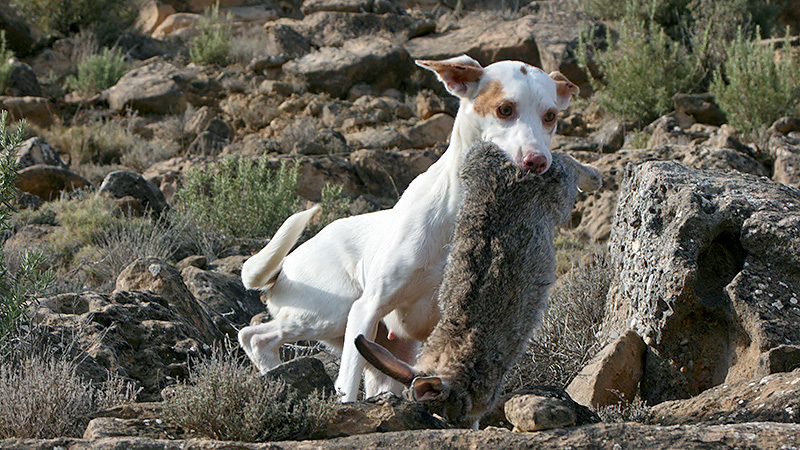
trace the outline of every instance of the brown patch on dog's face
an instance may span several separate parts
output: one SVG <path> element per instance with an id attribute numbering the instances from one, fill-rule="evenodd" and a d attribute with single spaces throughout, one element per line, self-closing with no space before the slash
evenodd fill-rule
<path id="1" fill-rule="evenodd" d="M 474 101 L 473 108 L 478 115 L 483 116 L 491 114 L 496 114 L 499 119 L 508 119 L 513 118 L 516 114 L 516 105 L 512 102 L 506 100 L 506 95 L 503 90 L 502 84 L 496 80 L 492 80 L 482 89 L 478 93 Z"/>
<path id="2" fill-rule="evenodd" d="M 520 70 L 523 75 L 527 75 L 527 70 L 524 65 L 520 67 Z"/>

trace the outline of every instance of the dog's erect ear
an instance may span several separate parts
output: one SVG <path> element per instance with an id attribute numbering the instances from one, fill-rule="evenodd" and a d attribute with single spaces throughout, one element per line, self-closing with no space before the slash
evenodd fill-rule
<path id="1" fill-rule="evenodd" d="M 419 402 L 430 401 L 445 398 L 449 395 L 450 390 L 450 386 L 438 377 L 433 376 L 429 377 L 418 377 L 413 380 L 411 387 L 414 400 Z"/>
<path id="2" fill-rule="evenodd" d="M 570 103 L 571 97 L 578 94 L 580 91 L 579 87 L 566 78 L 563 74 L 555 70 L 548 75 L 556 82 L 557 99 L 557 105 L 559 110 L 564 110 L 568 108 Z"/>
<path id="3" fill-rule="evenodd" d="M 416 64 L 431 71 L 435 72 L 450 93 L 459 97 L 469 97 L 473 94 L 477 88 L 479 80 L 483 73 L 483 68 L 477 61 L 466 55 L 460 56 L 440 61 L 430 60 L 415 60 Z"/>
<path id="4" fill-rule="evenodd" d="M 355 340 L 355 345 L 362 357 L 373 366 L 380 371 L 408 387 L 418 374 L 416 370 L 403 361 L 399 360 L 386 349 L 380 345 L 366 339 L 364 335 L 359 335 Z"/>

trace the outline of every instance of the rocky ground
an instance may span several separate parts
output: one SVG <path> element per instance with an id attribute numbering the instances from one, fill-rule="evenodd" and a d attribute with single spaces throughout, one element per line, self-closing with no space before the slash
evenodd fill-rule
<path id="1" fill-rule="evenodd" d="M 251 444 L 204 440 L 160 422 L 157 403 L 164 387 L 187 375 L 187 361 L 265 311 L 256 293 L 245 291 L 237 275 L 246 256 L 237 254 L 212 261 L 197 256 L 174 264 L 155 259 L 141 259 L 118 274 L 113 292 L 66 293 L 39 299 L 36 321 L 49 327 L 55 344 L 79 324 L 82 344 L 70 350 L 81 356 L 83 374 L 98 381 L 111 369 L 139 383 L 141 403 L 111 410 L 94 418 L 82 439 L 0 440 L 1 449 L 210 448 L 526 448 L 799 448 L 800 436 L 800 119 L 787 117 L 776 122 L 759 143 L 750 143 L 731 128 L 709 95 L 675 95 L 673 111 L 634 134 L 626 122 L 606 116 L 589 100 L 593 87 L 574 57 L 578 34 L 588 17 L 572 10 L 569 1 L 537 1 L 520 8 L 469 1 L 459 2 L 465 10 L 447 8 L 446 2 L 367 0 L 224 1 L 237 36 L 255 36 L 257 49 L 225 67 L 188 64 L 180 40 L 194 33 L 206 1 L 145 1 L 135 32 L 118 39 L 132 66 L 114 87 L 95 95 L 54 95 L 53 89 L 74 67 L 75 41 L 64 38 L 36 47 L 37 34 L 1 9 L 0 20 L 19 56 L 0 107 L 32 124 L 36 135 L 20 149 L 18 188 L 28 194 L 20 204 L 36 207 L 70 190 L 89 186 L 156 212 L 168 209 L 186 171 L 230 154 L 252 156 L 268 153 L 274 162 L 292 158 L 300 162 L 299 195 L 316 202 L 326 181 L 342 185 L 344 195 L 372 205 L 391 205 L 409 182 L 437 159 L 446 146 L 457 104 L 430 74 L 415 67 L 412 60 L 444 58 L 466 53 L 485 64 L 501 59 L 517 59 L 564 74 L 581 87 L 584 98 L 560 119 L 553 147 L 603 171 L 603 189 L 580 197 L 567 231 L 578 240 L 608 244 L 614 272 L 601 339 L 608 344 L 565 391 L 533 387 L 510 396 L 479 432 L 452 429 L 415 405 L 390 396 L 341 408 L 318 441 Z M 139 140 L 160 148 L 176 146 L 176 151 L 141 156 L 137 168 L 116 161 L 90 169 L 45 141 L 48 130 L 63 130 L 88 118 L 123 119 Z M 323 354 L 293 360 L 276 375 L 296 384 L 328 385 L 337 368 L 334 356 Z M 647 401 L 646 423 L 601 423 L 591 409 L 615 403 L 621 398 Z M 25 246 L 50 231 L 39 225 L 22 228 L 5 240 L 5 248 Z M 604 24 L 597 23 L 597 39 L 605 39 Z"/>

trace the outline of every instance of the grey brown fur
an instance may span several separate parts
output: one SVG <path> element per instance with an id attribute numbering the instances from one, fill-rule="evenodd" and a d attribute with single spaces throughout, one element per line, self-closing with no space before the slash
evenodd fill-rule
<path id="1" fill-rule="evenodd" d="M 548 292 L 555 280 L 554 227 L 569 218 L 577 193 L 577 178 L 573 165 L 565 162 L 566 157 L 554 153 L 551 169 L 539 176 L 523 172 L 496 147 L 489 144 L 481 144 L 470 152 L 461 176 L 465 191 L 439 296 L 442 317 L 423 347 L 416 368 L 424 374 L 436 375 L 449 383 L 449 394 L 431 402 L 431 407 L 457 425 L 471 425 L 495 405 L 501 390 L 503 376 L 524 350 L 531 333 L 540 322 L 548 302 Z"/>
<path id="2" fill-rule="evenodd" d="M 474 425 L 498 400 L 504 375 L 523 351 L 534 328 L 540 323 L 548 302 L 548 292 L 555 279 L 554 227 L 569 218 L 579 186 L 584 189 L 599 188 L 600 174 L 595 169 L 582 165 L 567 155 L 554 154 L 551 168 L 541 176 L 523 172 L 494 145 L 482 143 L 471 149 L 460 175 L 464 188 L 463 198 L 439 295 L 442 317 L 424 345 L 414 368 L 395 378 L 412 384 L 406 392 L 413 399 L 426 401 L 430 409 L 457 426 Z M 383 359 L 364 356 L 381 370 Z"/>

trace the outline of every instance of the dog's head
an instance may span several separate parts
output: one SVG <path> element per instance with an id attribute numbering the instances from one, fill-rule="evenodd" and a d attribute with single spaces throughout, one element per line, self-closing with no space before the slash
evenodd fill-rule
<path id="1" fill-rule="evenodd" d="M 540 69 L 518 61 L 500 61 L 483 68 L 478 62 L 466 55 L 441 61 L 417 60 L 417 64 L 436 73 L 449 92 L 462 99 L 454 135 L 450 139 L 460 139 L 467 149 L 480 140 L 489 141 L 503 149 L 511 160 L 519 164 L 523 169 L 537 173 L 543 173 L 551 166 L 552 158 L 549 148 L 551 139 L 555 132 L 558 112 L 567 108 L 573 95 L 579 93 L 579 88 L 559 72 L 546 73 Z"/>

